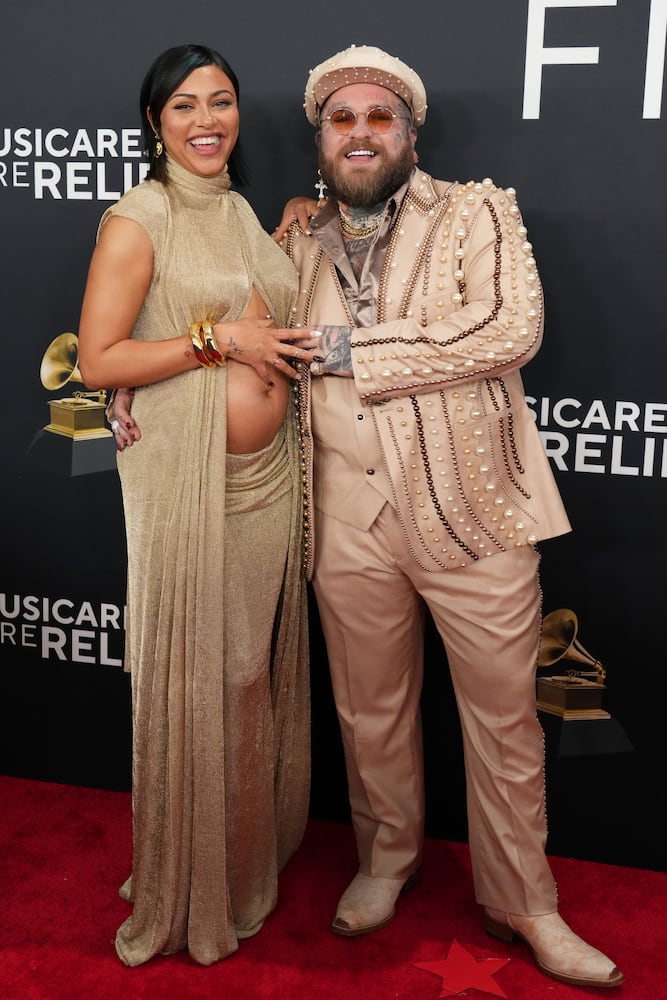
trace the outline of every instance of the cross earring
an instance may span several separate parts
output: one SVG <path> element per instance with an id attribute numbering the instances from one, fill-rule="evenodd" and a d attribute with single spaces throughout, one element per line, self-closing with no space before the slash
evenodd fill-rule
<path id="1" fill-rule="evenodd" d="M 327 191 L 327 186 L 323 180 L 322 181 L 320 170 L 318 169 L 319 180 L 314 186 L 318 193 L 318 207 L 322 208 L 326 200 L 325 192 Z"/>

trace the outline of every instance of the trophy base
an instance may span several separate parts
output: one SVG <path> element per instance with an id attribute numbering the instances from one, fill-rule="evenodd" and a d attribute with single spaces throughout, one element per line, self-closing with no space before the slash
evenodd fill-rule
<path id="1" fill-rule="evenodd" d="M 49 401 L 50 415 L 50 423 L 45 429 L 52 432 L 75 438 L 107 437 L 110 433 L 105 427 L 105 405 L 106 391 L 99 393 L 81 393 L 74 396 Z"/>
<path id="2" fill-rule="evenodd" d="M 593 755 L 615 753 L 633 752 L 634 749 L 618 720 L 605 713 L 605 718 L 587 719 L 559 719 L 554 713 L 548 713 L 540 718 L 548 751 L 555 752 L 558 757 Z"/>
<path id="3" fill-rule="evenodd" d="M 611 714 L 600 708 L 578 708 L 570 709 L 558 706 L 554 706 L 547 702 L 543 702 L 538 697 L 537 706 L 539 710 L 569 721 L 584 720 L 611 719 Z"/>
<path id="4" fill-rule="evenodd" d="M 113 435 L 74 438 L 46 429 L 38 431 L 27 451 L 26 459 L 35 464 L 65 476 L 71 477 L 115 470 L 117 450 Z"/>
<path id="5" fill-rule="evenodd" d="M 609 718 L 609 714 L 602 710 L 602 697 L 605 687 L 602 683 L 592 682 L 580 677 L 559 676 L 537 678 L 537 702 L 540 709 L 565 718 L 588 719 Z"/>

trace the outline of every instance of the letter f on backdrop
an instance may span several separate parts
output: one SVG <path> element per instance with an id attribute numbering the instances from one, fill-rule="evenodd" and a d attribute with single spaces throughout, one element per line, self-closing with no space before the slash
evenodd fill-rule
<path id="1" fill-rule="evenodd" d="M 589 47 L 584 46 L 551 48 L 544 47 L 545 15 L 547 8 L 598 7 L 617 6 L 617 0 L 529 0 L 524 87 L 523 119 L 539 119 L 541 95 L 542 69 L 543 65 L 566 65 L 597 64 L 599 60 L 599 46 Z"/>

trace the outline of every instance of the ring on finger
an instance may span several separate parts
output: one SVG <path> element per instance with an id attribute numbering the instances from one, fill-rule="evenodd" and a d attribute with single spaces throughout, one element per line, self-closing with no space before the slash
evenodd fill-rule
<path id="1" fill-rule="evenodd" d="M 118 432 L 120 425 L 120 421 L 117 419 L 113 419 L 115 420 L 112 420 L 110 425 L 111 429 L 114 434 Z"/>

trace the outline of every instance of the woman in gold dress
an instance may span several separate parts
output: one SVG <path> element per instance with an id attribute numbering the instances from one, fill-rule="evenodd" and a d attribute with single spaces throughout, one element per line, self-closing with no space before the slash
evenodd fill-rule
<path id="1" fill-rule="evenodd" d="M 128 607 L 125 668 L 131 672 L 133 703 L 133 874 L 121 891 L 134 908 L 117 933 L 116 950 L 126 965 L 137 965 L 156 955 L 187 949 L 195 961 L 208 965 L 236 951 L 239 939 L 255 934 L 276 904 L 278 872 L 300 843 L 307 815 L 309 762 L 306 594 L 301 574 L 301 477 L 290 381 L 314 356 L 297 345 L 309 332 L 286 329 L 297 288 L 297 276 L 286 256 L 262 229 L 246 201 L 229 187 L 240 176 L 238 82 L 227 62 L 214 50 L 191 45 L 169 49 L 156 60 L 144 80 L 140 100 L 145 137 L 152 154 L 149 176 L 103 215 L 90 267 L 79 330 L 79 364 L 88 388 L 136 386 L 132 412 L 142 430 L 140 441 L 118 453 L 128 547 Z"/>

